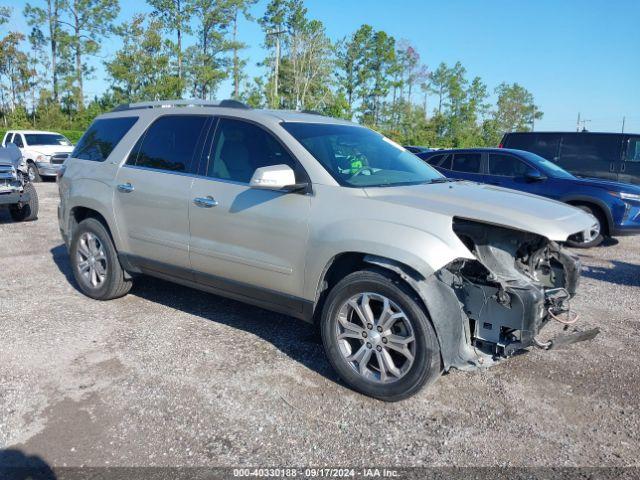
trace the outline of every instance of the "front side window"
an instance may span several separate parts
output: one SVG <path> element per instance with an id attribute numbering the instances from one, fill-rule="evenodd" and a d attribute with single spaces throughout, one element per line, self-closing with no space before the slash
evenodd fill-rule
<path id="1" fill-rule="evenodd" d="M 404 185 L 427 183 L 433 180 L 443 178 L 441 174 L 415 155 L 378 133 L 367 128 L 349 125 L 284 122 L 282 126 L 325 168 L 340 185 L 351 187 L 366 187 Z"/>
<path id="2" fill-rule="evenodd" d="M 14 134 L 13 140 L 12 143 L 14 143 L 17 147 L 22 148 L 24 147 L 24 142 L 23 144 L 22 138 L 20 134 Z"/>
<path id="3" fill-rule="evenodd" d="M 72 146 L 71 142 L 65 137 L 59 134 L 25 134 L 26 143 L 30 146 L 42 145 L 47 146 Z"/>
<path id="4" fill-rule="evenodd" d="M 629 139 L 625 159 L 629 162 L 640 162 L 640 137 L 633 137 Z"/>
<path id="5" fill-rule="evenodd" d="M 159 118 L 148 128 L 145 134 L 141 137 L 132 151 L 127 161 L 128 165 L 178 172 L 187 172 L 191 171 L 197 149 L 204 134 L 205 127 L 210 117 L 202 115 L 167 115 Z"/>
<path id="6" fill-rule="evenodd" d="M 257 168 L 285 164 L 296 170 L 296 163 L 291 156 L 275 138 L 268 132 L 252 123 L 235 119 L 221 118 L 218 124 L 207 167 L 206 175 L 213 178 L 248 183 Z"/>
<path id="7" fill-rule="evenodd" d="M 458 153 L 453 155 L 453 160 L 451 170 L 464 173 L 480 173 L 481 167 L 481 154 L 477 153 Z"/>
<path id="8" fill-rule="evenodd" d="M 116 146 L 124 136 L 137 121 L 138 117 L 118 117 L 120 118 L 100 119 L 94 121 L 79 141 L 71 155 L 72 158 L 101 162 L 106 160 Z"/>
<path id="9" fill-rule="evenodd" d="M 524 177 L 526 173 L 532 170 L 528 165 L 515 157 L 511 155 L 497 154 L 489 154 L 489 174 L 492 175 L 510 177 Z"/>

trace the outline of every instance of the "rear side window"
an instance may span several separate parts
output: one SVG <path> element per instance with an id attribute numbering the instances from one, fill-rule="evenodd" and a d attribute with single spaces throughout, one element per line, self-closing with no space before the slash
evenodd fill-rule
<path id="1" fill-rule="evenodd" d="M 79 141 L 71 155 L 72 158 L 101 162 L 106 160 L 113 150 L 124 136 L 136 122 L 139 117 L 118 117 L 120 118 L 99 119 L 94 121 Z"/>
<path id="2" fill-rule="evenodd" d="M 513 177 L 523 177 L 528 171 L 532 170 L 528 165 L 512 155 L 498 154 L 489 154 L 489 174 L 498 176 Z"/>
<path id="3" fill-rule="evenodd" d="M 538 133 L 513 133 L 507 135 L 503 147 L 528 151 L 550 160 L 556 160 L 557 158 L 561 135 L 560 134 Z"/>
<path id="4" fill-rule="evenodd" d="M 146 132 L 139 140 L 130 155 L 127 164 L 143 167 L 178 172 L 191 172 L 196 151 L 200 148 L 206 125 L 210 117 L 202 115 L 167 115 L 159 118 L 148 128 Z"/>
<path id="5" fill-rule="evenodd" d="M 631 162 L 640 162 L 640 137 L 633 137 L 629 139 L 626 154 L 626 161 Z"/>
<path id="6" fill-rule="evenodd" d="M 430 165 L 435 167 L 439 167 L 446 155 L 444 154 L 441 154 L 432 156 L 426 158 L 426 162 Z M 422 158 L 424 158 L 420 155 L 417 155 Z"/>
<path id="7" fill-rule="evenodd" d="M 581 163 L 585 165 L 591 165 L 599 163 L 607 164 L 620 160 L 621 146 L 621 138 L 616 135 L 593 135 L 582 133 L 575 133 L 577 134 L 564 135 L 561 148 L 560 161 L 570 162 L 574 165 L 578 165 Z"/>
<path id="8" fill-rule="evenodd" d="M 452 170 L 465 173 L 480 173 L 481 163 L 481 154 L 473 153 L 458 153 L 453 156 Z"/>

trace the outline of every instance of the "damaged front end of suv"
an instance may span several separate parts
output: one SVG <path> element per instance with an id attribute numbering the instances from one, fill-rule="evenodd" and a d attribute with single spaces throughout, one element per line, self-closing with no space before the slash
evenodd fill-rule
<path id="1" fill-rule="evenodd" d="M 457 259 L 425 279 L 417 279 L 405 274 L 401 276 L 419 292 L 426 305 L 438 336 L 445 371 L 454 368 L 465 370 L 490 365 L 501 359 L 532 346 L 549 349 L 594 338 L 600 331 L 596 329 L 560 335 L 550 340 L 541 340 L 539 334 L 553 318 L 567 325 L 574 324 L 578 316 L 570 309 L 570 300 L 575 295 L 580 276 L 580 260 L 557 243 L 537 234 L 455 217 L 453 224 L 453 231 L 473 255 L 474 259 Z M 391 268 L 371 257 L 368 262 Z"/>
<path id="2" fill-rule="evenodd" d="M 37 193 L 27 174 L 27 166 L 19 149 L 14 144 L 8 144 L 7 147 L 0 148 L 0 207 L 7 206 L 14 221 L 22 221 L 33 220 L 37 218 L 38 208 L 38 200 Z"/>

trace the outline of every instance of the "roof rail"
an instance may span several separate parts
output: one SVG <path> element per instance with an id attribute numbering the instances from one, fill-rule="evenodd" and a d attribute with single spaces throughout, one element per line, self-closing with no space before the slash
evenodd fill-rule
<path id="1" fill-rule="evenodd" d="M 217 102 L 218 101 L 212 101 L 196 99 L 192 99 L 190 100 L 168 100 L 141 102 L 126 104 L 122 104 L 113 109 L 112 112 L 116 112 L 139 109 L 158 108 L 183 107 L 219 107 L 228 108 L 249 109 L 248 105 L 236 100 L 228 99 Z"/>

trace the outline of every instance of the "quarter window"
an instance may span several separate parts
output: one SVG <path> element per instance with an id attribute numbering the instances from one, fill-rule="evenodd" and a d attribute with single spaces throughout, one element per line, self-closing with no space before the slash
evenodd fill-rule
<path id="1" fill-rule="evenodd" d="M 493 175 L 511 177 L 523 177 L 531 168 L 525 163 L 513 156 L 501 154 L 489 154 L 489 174 Z"/>
<path id="2" fill-rule="evenodd" d="M 453 156 L 452 170 L 465 173 L 480 173 L 481 163 L 481 154 L 471 153 L 458 153 Z"/>
<path id="3" fill-rule="evenodd" d="M 94 121 L 79 141 L 71 155 L 72 158 L 101 162 L 105 161 L 120 141 L 135 123 L 138 117 L 117 117 L 119 118 L 99 119 Z"/>
<path id="4" fill-rule="evenodd" d="M 627 148 L 626 157 L 626 161 L 631 162 L 640 162 L 640 137 L 633 137 L 629 139 Z"/>
<path id="5" fill-rule="evenodd" d="M 206 175 L 209 177 L 245 183 L 249 183 L 250 179 L 257 168 L 276 165 L 285 164 L 296 170 L 296 163 L 290 155 L 272 135 L 263 129 L 245 121 L 224 118 L 219 120 L 207 168 Z"/>
<path id="6" fill-rule="evenodd" d="M 202 137 L 205 132 L 205 126 L 210 117 L 202 115 L 167 115 L 159 118 L 153 123 L 139 140 L 127 160 L 127 164 L 143 167 L 176 172 L 190 172 Z"/>

